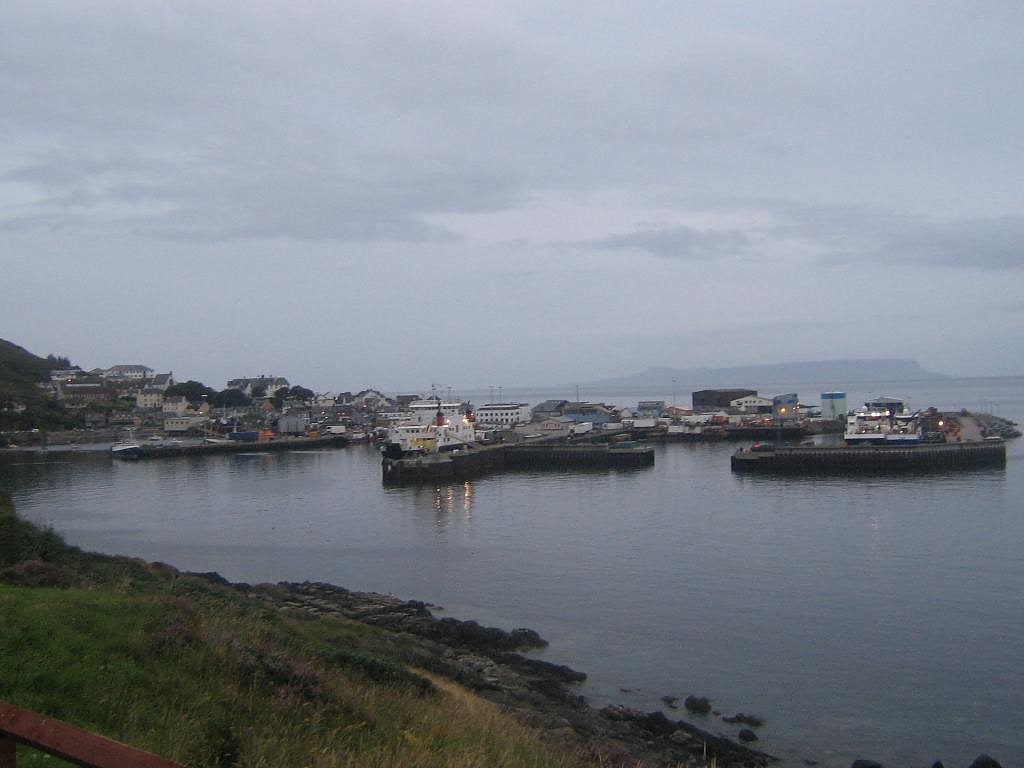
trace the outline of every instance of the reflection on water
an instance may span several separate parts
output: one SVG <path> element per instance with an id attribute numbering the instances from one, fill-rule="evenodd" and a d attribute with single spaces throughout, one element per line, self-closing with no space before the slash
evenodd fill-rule
<path id="1" fill-rule="evenodd" d="M 446 526 L 450 521 L 450 517 L 453 513 L 462 515 L 464 521 L 468 523 L 472 520 L 473 496 L 473 489 L 472 482 L 466 481 L 460 485 L 453 484 L 439 485 L 434 488 L 434 509 L 436 513 L 436 522 L 438 526 Z"/>

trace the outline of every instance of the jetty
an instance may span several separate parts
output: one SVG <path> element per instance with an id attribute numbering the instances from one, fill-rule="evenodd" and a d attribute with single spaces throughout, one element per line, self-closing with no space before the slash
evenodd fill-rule
<path id="1" fill-rule="evenodd" d="M 297 450 L 306 450 L 343 447 L 349 443 L 343 434 L 317 437 L 286 437 L 269 440 L 226 440 L 215 442 L 164 442 L 151 444 L 145 443 L 138 444 L 137 449 L 122 459 L 138 460 L 184 456 L 232 453 L 252 453 Z"/>
<path id="2" fill-rule="evenodd" d="M 488 473 L 509 470 L 539 471 L 543 470 L 566 471 L 624 469 L 653 466 L 654 462 L 654 447 L 634 442 L 614 444 L 575 444 L 545 443 L 474 446 L 440 453 L 396 458 L 382 457 L 382 479 L 385 484 L 397 484 L 470 479 Z"/>
<path id="3" fill-rule="evenodd" d="M 774 446 L 768 449 L 747 448 L 738 450 L 731 458 L 731 471 L 743 473 L 800 474 L 806 475 L 827 474 L 878 474 L 939 472 L 981 468 L 1000 468 L 1006 465 L 1006 445 L 1001 438 L 994 437 L 974 442 L 923 444 L 911 446 L 836 446 L 832 447 Z"/>

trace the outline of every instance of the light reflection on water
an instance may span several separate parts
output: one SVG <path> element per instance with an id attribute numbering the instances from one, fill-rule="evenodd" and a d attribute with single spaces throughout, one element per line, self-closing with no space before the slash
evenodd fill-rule
<path id="1" fill-rule="evenodd" d="M 578 667 L 591 676 L 581 691 L 596 703 L 615 701 L 645 709 L 660 708 L 660 696 L 708 695 L 724 713 L 753 712 L 769 720 L 759 746 L 797 763 L 804 757 L 844 767 L 860 756 L 895 765 L 965 764 L 987 751 L 1006 765 L 1024 764 L 1017 714 L 1024 683 L 1024 578 L 1021 441 L 1016 442 L 1007 469 L 925 477 L 815 478 L 736 476 L 729 471 L 730 444 L 660 445 L 652 470 L 591 473 L 506 473 L 459 484 L 382 488 L 378 454 L 362 445 L 339 451 L 199 457 L 132 463 L 85 456 L 0 467 L 0 482 L 12 490 L 19 513 L 54 527 L 80 546 L 165 561 L 190 570 L 215 570 L 240 581 L 320 580 L 442 604 L 452 614 L 505 627 L 531 626 L 552 642 L 544 657 Z M 708 720 L 701 726 L 733 734 L 721 721 Z"/>

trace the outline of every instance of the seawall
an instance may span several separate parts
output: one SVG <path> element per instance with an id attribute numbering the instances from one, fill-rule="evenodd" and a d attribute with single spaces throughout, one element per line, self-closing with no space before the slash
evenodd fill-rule
<path id="1" fill-rule="evenodd" d="M 535 470 L 598 470 L 650 466 L 654 465 L 654 450 L 650 446 L 636 445 L 606 445 L 592 444 L 574 445 L 549 443 L 528 445 L 519 444 L 476 447 L 438 454 L 412 457 L 382 459 L 382 479 L 385 484 L 396 484 L 441 481 L 466 480 L 487 473 L 512 469 Z"/>
<path id="2" fill-rule="evenodd" d="M 930 472 L 1006 466 L 1006 449 L 1003 440 L 994 439 L 976 442 L 898 447 L 894 446 L 820 447 L 778 447 L 771 451 L 738 450 L 731 458 L 731 467 L 734 472 L 759 472 L 783 474 L 881 474 L 903 472 Z"/>

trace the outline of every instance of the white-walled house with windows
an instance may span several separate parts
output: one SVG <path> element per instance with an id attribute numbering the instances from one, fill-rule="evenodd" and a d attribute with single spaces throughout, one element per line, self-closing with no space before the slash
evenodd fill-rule
<path id="1" fill-rule="evenodd" d="M 484 404 L 474 411 L 477 424 L 488 425 L 515 426 L 514 425 L 530 423 L 533 417 L 533 412 L 530 406 L 524 403 L 501 403 L 497 404 Z"/>
<path id="2" fill-rule="evenodd" d="M 189 407 L 189 401 L 183 396 L 164 396 L 162 404 L 162 411 L 165 416 L 184 416 Z"/>

